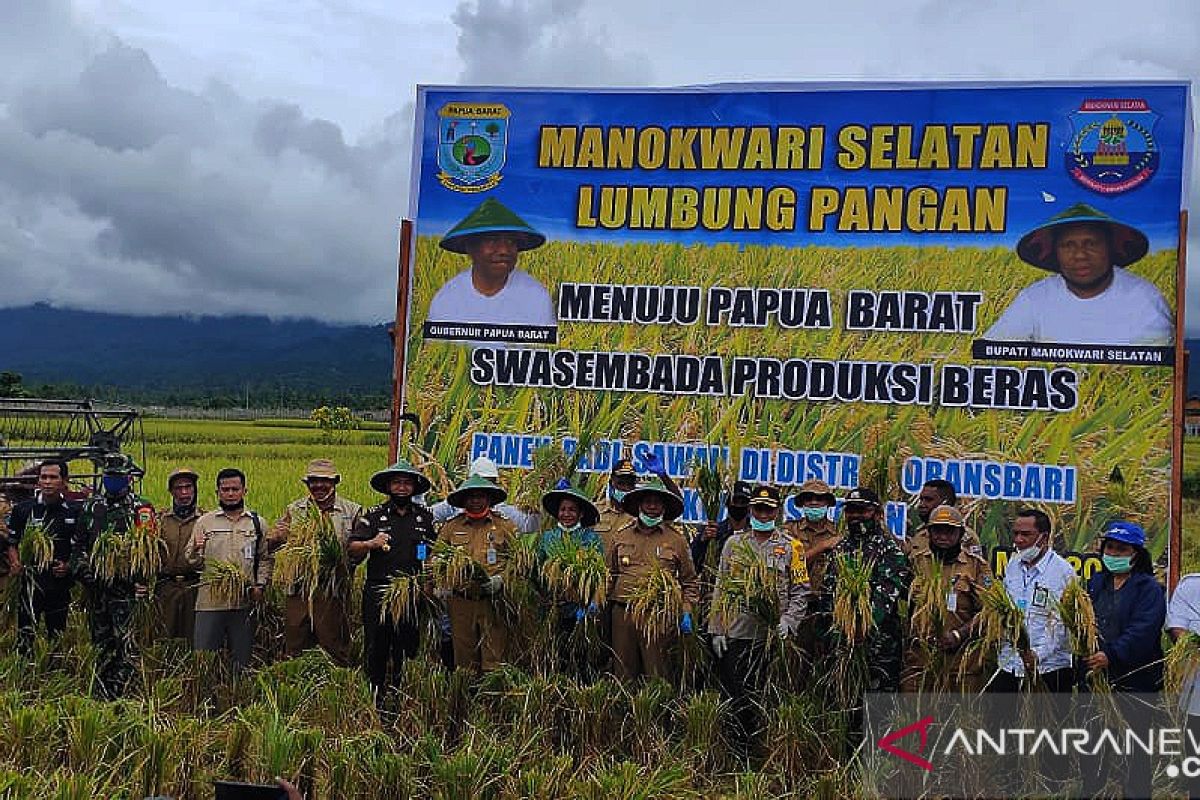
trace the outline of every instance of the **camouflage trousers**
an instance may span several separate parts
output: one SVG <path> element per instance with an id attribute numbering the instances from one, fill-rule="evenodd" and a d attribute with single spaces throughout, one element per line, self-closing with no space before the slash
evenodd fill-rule
<path id="1" fill-rule="evenodd" d="M 878 626 L 877 630 L 868 636 L 865 643 L 868 672 L 868 691 L 881 692 L 896 692 L 900 690 L 904 645 L 903 634 L 899 624 L 891 625 L 886 622 Z"/>
<path id="2" fill-rule="evenodd" d="M 88 594 L 89 600 L 89 627 L 92 643 L 96 653 L 96 666 L 99 695 L 106 699 L 115 699 L 122 696 L 134 673 L 133 617 L 136 603 L 132 588 L 127 589 L 110 586 L 93 586 Z"/>

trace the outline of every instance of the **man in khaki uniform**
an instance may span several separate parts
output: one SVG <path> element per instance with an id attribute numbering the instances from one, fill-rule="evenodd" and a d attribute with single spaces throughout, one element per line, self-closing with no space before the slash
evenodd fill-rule
<path id="1" fill-rule="evenodd" d="M 942 505 L 957 507 L 957 494 L 954 485 L 944 479 L 931 479 L 924 483 L 917 497 L 915 507 L 916 517 L 909 516 L 909 531 L 901 543 L 904 552 L 911 557 L 914 553 L 929 550 L 929 537 L 926 527 L 933 510 Z M 977 535 L 967 526 L 963 534 L 962 545 L 964 549 L 977 555 L 983 555 L 981 545 Z"/>
<path id="2" fill-rule="evenodd" d="M 493 669 L 503 664 L 507 643 L 507 631 L 495 608 L 495 603 L 500 602 L 503 583 L 501 572 L 507 559 L 510 544 L 517 534 L 515 524 L 493 511 L 492 507 L 507 500 L 507 493 L 503 488 L 480 476 L 471 476 L 446 498 L 450 505 L 463 510 L 442 525 L 437 538 L 457 548 L 464 548 L 485 575 L 486 579 L 473 580 L 451 592 L 448 603 L 455 666 L 480 672 Z"/>
<path id="3" fill-rule="evenodd" d="M 831 552 L 841 539 L 833 522 L 828 515 L 829 509 L 836 505 L 836 498 L 828 484 L 820 479 L 810 479 L 801 484 L 797 493 L 797 503 L 801 512 L 801 519 L 784 524 L 784 532 L 797 544 L 796 555 L 803 558 L 813 591 L 820 591 Z M 799 574 L 798 564 L 793 564 L 793 571 Z"/>
<path id="4" fill-rule="evenodd" d="M 926 527 L 930 547 L 913 553 L 909 558 L 915 577 L 909 607 L 910 614 L 908 640 L 903 663 L 902 691 L 953 691 L 976 692 L 983 688 L 983 653 L 968 653 L 967 643 L 972 639 L 972 622 L 982 609 L 981 594 L 994 581 L 988 563 L 982 556 L 965 548 L 965 525 L 961 514 L 954 506 L 942 505 L 932 510 Z M 934 580 L 940 588 L 928 594 L 920 586 Z M 921 601 L 934 597 L 936 608 L 931 608 Z"/>
<path id="5" fill-rule="evenodd" d="M 600 538 L 603 550 L 606 554 L 610 549 L 617 529 L 631 519 L 622 506 L 623 498 L 636 487 L 637 474 L 632 461 L 628 459 L 620 459 L 614 465 L 611 471 L 606 495 L 595 504 L 600 515 L 599 521 L 592 528 Z"/>
<path id="6" fill-rule="evenodd" d="M 164 542 L 160 570 L 155 588 L 156 637 L 183 639 L 191 647 L 194 635 L 195 605 L 198 591 L 199 573 L 185 560 L 185 552 L 197 519 L 205 512 L 197 506 L 197 490 L 198 474 L 187 467 L 180 467 L 171 472 L 167 480 L 168 490 L 172 498 L 171 506 L 158 511 L 160 536 Z"/>
<path id="7" fill-rule="evenodd" d="M 217 474 L 218 510 L 206 513 L 196 521 L 192 537 L 185 551 L 185 559 L 195 570 L 203 572 L 207 562 L 219 561 L 235 565 L 241 572 L 241 584 L 236 586 L 207 582 L 202 575 L 196 605 L 194 647 L 198 650 L 219 650 L 227 641 L 236 670 L 249 664 L 253 642 L 253 625 L 250 617 L 251 605 L 261 601 L 272 570 L 272 558 L 266 545 L 263 521 L 256 513 L 245 508 L 246 482 L 244 473 L 235 468 L 224 468 Z"/>
<path id="8" fill-rule="evenodd" d="M 649 636 L 639 630 L 628 610 L 629 599 L 658 564 L 679 581 L 682 592 L 682 615 L 677 629 L 685 634 L 693 633 L 692 611 L 699 598 L 699 583 L 686 540 L 671 523 L 683 513 L 683 501 L 679 495 L 669 490 L 659 478 L 652 478 L 624 496 L 623 508 L 630 517 L 616 532 L 611 549 L 605 552 L 610 571 L 609 596 L 612 600 L 612 640 L 617 676 L 628 681 L 645 675 L 670 679 L 672 672 L 669 654 L 677 635 L 676 626 L 672 623 L 668 629 Z"/>
<path id="9" fill-rule="evenodd" d="M 341 477 L 331 459 L 316 459 L 311 461 L 302 480 L 308 490 L 308 495 L 290 503 L 269 537 L 270 550 L 274 551 L 288 541 L 293 521 L 304 517 L 313 504 L 328 518 L 338 538 L 344 556 L 337 569 L 337 592 L 330 592 L 323 586 L 317 587 L 311 598 L 306 588 L 298 584 L 286 588 L 285 615 L 285 654 L 290 658 L 317 645 L 323 648 L 337 665 L 346 666 L 350 663 L 350 630 L 347 609 L 350 575 L 345 558 L 349 537 L 361 517 L 363 509 L 358 503 L 338 496 L 336 489 Z"/>

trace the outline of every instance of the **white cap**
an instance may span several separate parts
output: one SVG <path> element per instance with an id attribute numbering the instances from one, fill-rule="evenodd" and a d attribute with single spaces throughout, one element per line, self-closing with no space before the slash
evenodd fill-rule
<path id="1" fill-rule="evenodd" d="M 499 479 L 498 467 L 492 459 L 482 456 L 477 458 L 471 463 L 468 474 L 481 477 Z"/>

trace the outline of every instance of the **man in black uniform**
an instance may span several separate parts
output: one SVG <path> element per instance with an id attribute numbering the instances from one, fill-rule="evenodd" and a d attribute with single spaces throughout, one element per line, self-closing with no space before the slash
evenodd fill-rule
<path id="1" fill-rule="evenodd" d="M 35 497 L 20 503 L 13 508 L 9 521 L 8 556 L 11 575 L 22 575 L 22 598 L 18 612 L 18 642 L 23 652 L 29 653 L 38 620 L 42 621 L 50 638 L 57 638 L 66 627 L 73 579 L 69 570 L 73 544 L 83 532 L 83 510 L 80 504 L 65 499 L 69 471 L 67 463 L 61 460 L 47 460 L 39 465 Z M 46 564 L 30 564 L 26 570 L 20 556 L 20 544 L 27 531 L 31 533 L 35 526 L 45 532 L 52 542 L 52 552 Z"/>
<path id="2" fill-rule="evenodd" d="M 72 552 L 72 571 L 87 587 L 89 632 L 97 655 L 98 694 L 105 699 L 116 699 L 122 696 L 133 673 L 133 614 L 136 602 L 145 595 L 152 575 L 133 575 L 128 560 L 128 543 L 118 546 L 125 551 L 111 575 L 98 570 L 91 557 L 100 536 L 129 535 L 138 526 L 154 526 L 155 513 L 152 505 L 133 492 L 133 481 L 143 473 L 127 456 L 112 455 L 104 463 L 101 481 L 102 494 L 87 501 L 85 508 L 86 524 Z"/>
<path id="3" fill-rule="evenodd" d="M 373 474 L 370 485 L 389 499 L 365 512 L 350 535 L 347 549 L 352 563 L 357 563 L 367 557 L 367 573 L 361 603 L 365 636 L 365 662 L 367 675 L 376 693 L 376 702 L 381 703 L 386 687 L 394 685 L 404 658 L 415 657 L 419 645 L 419 628 L 414 620 L 381 620 L 382 596 L 394 576 L 420 574 L 436 538 L 432 513 L 411 498 L 430 490 L 431 482 L 408 461 L 401 459 L 386 469 Z M 388 682 L 388 668 L 392 666 L 393 683 Z"/>

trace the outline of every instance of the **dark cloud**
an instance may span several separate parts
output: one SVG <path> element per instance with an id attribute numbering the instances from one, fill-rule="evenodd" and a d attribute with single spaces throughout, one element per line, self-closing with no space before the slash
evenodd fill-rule
<path id="1" fill-rule="evenodd" d="M 62 3 L 49 3 L 39 10 L 21 2 L 0 9 L 0 32 L 20 26 L 41 45 L 24 42 L 19 58 L 0 54 L 0 65 L 22 59 L 25 79 L 0 82 L 0 274 L 5 275 L 5 305 L 44 301 L 64 306 L 138 313 L 244 312 L 353 321 L 386 319 L 394 308 L 396 221 L 405 208 L 412 108 L 395 112 L 359 141 L 347 142 L 337 124 L 309 117 L 296 105 L 250 101 L 222 83 L 194 93 L 168 84 L 145 52 L 110 36 L 85 30 Z"/>

